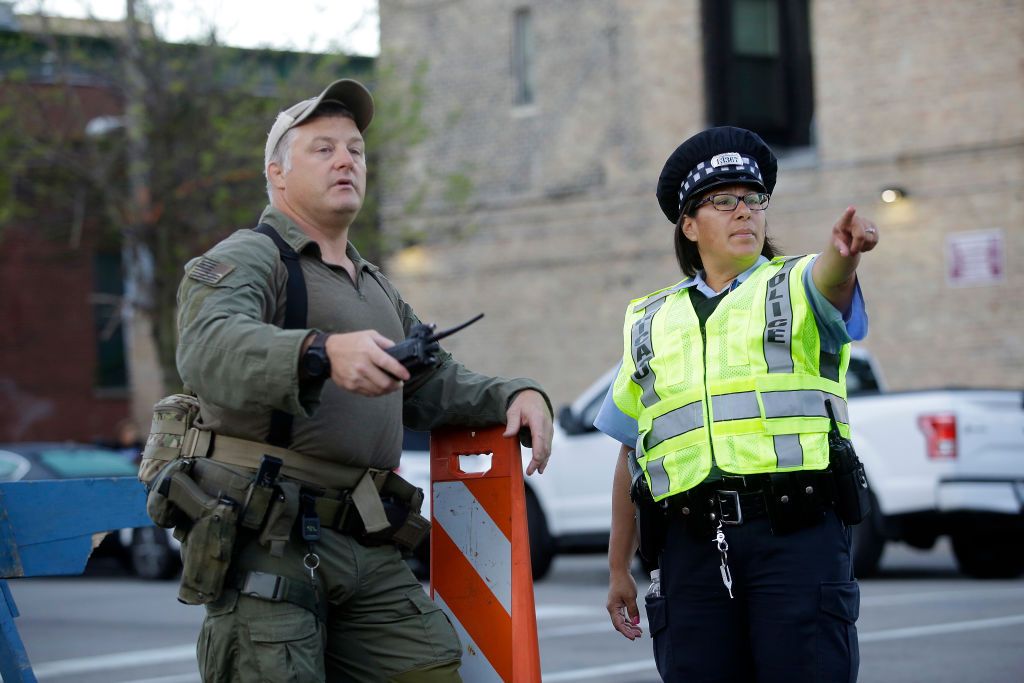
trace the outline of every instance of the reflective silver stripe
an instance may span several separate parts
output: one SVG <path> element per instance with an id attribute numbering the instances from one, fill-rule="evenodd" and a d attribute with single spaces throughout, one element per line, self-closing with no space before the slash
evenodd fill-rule
<path id="1" fill-rule="evenodd" d="M 778 466 L 779 468 L 790 467 L 794 467 L 803 465 L 803 451 L 799 439 L 799 435 L 792 434 L 790 435 L 777 435 L 773 437 Z"/>
<path id="2" fill-rule="evenodd" d="M 687 433 L 704 425 L 702 401 L 694 401 L 655 418 L 652 422 L 651 428 L 646 437 L 647 443 L 645 447 L 648 450 L 654 449 L 657 445 L 668 439 Z"/>
<path id="3" fill-rule="evenodd" d="M 791 390 L 785 391 L 766 392 L 762 393 L 762 400 L 765 406 L 765 418 L 799 417 L 803 416 L 812 417 L 825 417 L 826 413 L 823 393 L 816 390 Z"/>
<path id="4" fill-rule="evenodd" d="M 657 293 L 641 301 L 633 307 L 633 312 L 636 313 L 646 308 L 656 301 L 662 300 L 682 289 L 692 284 L 694 279 L 690 278 L 679 283 L 670 288 Z"/>
<path id="5" fill-rule="evenodd" d="M 650 367 L 650 362 L 654 356 L 651 334 L 652 319 L 663 304 L 665 299 L 661 299 L 652 303 L 646 310 L 643 316 L 633 324 L 631 331 L 632 352 L 636 370 L 631 377 L 642 389 L 641 402 L 645 407 L 650 407 L 660 400 L 654 389 L 656 376 Z"/>
<path id="6" fill-rule="evenodd" d="M 786 261 L 780 271 L 769 280 L 766 297 L 766 325 L 763 337 L 764 353 L 769 373 L 792 373 L 794 369 L 791 351 L 793 320 L 792 304 L 789 287 L 789 276 L 799 257 Z"/>
<path id="7" fill-rule="evenodd" d="M 646 462 L 646 469 L 650 477 L 651 488 L 651 492 L 654 497 L 662 496 L 669 492 L 669 478 L 664 466 L 664 458 L 652 459 Z"/>
<path id="8" fill-rule="evenodd" d="M 760 418 L 761 414 L 755 391 L 737 393 L 711 396 L 713 418 L 714 422 L 743 419 Z"/>
<path id="9" fill-rule="evenodd" d="M 848 410 L 846 401 L 839 397 L 829 393 L 816 390 L 791 390 L 785 391 L 763 392 L 761 396 L 765 411 L 765 418 L 806 417 L 827 417 L 827 412 L 825 406 L 825 399 L 830 400 L 837 420 L 844 423 L 848 422 Z"/>

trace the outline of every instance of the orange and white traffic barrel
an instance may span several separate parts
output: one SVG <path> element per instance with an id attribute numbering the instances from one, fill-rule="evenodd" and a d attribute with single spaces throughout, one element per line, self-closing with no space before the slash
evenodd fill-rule
<path id="1" fill-rule="evenodd" d="M 521 455 L 517 439 L 503 437 L 504 426 L 472 430 L 466 428 L 437 430 L 431 433 L 431 497 L 432 523 L 430 557 L 431 597 L 448 614 L 463 644 L 462 677 L 467 682 L 539 683 L 541 678 Z M 460 463 L 462 456 L 491 454 L 490 468 L 484 472 L 464 471 Z"/>

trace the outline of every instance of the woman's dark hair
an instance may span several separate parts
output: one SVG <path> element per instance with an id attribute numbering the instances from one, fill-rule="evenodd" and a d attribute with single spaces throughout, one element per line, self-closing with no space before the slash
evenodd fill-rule
<path id="1" fill-rule="evenodd" d="M 683 273 L 688 277 L 694 277 L 703 267 L 697 244 L 686 237 L 682 230 L 682 224 L 686 216 L 695 217 L 697 210 L 697 205 L 704 195 L 689 199 L 684 206 L 676 223 L 674 234 L 674 244 L 677 261 Z M 765 224 L 766 232 L 761 254 L 770 260 L 781 253 L 767 234 L 767 220 Z"/>

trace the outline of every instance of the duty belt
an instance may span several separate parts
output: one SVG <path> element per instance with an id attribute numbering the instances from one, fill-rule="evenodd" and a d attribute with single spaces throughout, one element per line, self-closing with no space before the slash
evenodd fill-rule
<path id="1" fill-rule="evenodd" d="M 203 458 L 256 472 L 263 454 L 282 459 L 281 474 L 313 490 L 334 489 L 347 492 L 348 499 L 358 512 L 367 533 L 376 533 L 388 529 L 390 525 L 380 498 L 380 491 L 392 473 L 388 470 L 352 467 L 312 457 L 287 449 L 192 428 L 186 432 L 181 455 L 186 458 Z"/>
<path id="2" fill-rule="evenodd" d="M 374 478 L 386 476 L 388 470 L 372 469 L 348 466 L 313 457 L 291 450 L 260 442 L 245 440 L 191 427 L 186 433 L 181 451 L 181 457 L 206 457 L 212 460 L 256 470 L 263 455 L 275 456 L 283 461 L 282 474 L 312 486 L 341 489 L 353 489 L 368 470 Z"/>
<path id="3" fill-rule="evenodd" d="M 736 526 L 767 515 L 771 520 L 774 533 L 785 533 L 817 523 L 834 498 L 834 485 L 831 471 L 824 470 L 740 476 L 728 475 L 719 480 L 710 481 L 668 499 L 666 507 L 670 517 L 680 518 L 695 533 L 703 535 L 720 521 L 724 526 Z"/>

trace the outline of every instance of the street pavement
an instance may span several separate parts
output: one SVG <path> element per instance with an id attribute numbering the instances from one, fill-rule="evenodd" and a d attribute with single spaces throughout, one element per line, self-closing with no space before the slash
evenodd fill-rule
<path id="1" fill-rule="evenodd" d="M 861 683 L 961 683 L 1018 683 L 1024 679 L 1024 580 L 980 581 L 958 576 L 947 545 L 943 543 L 926 553 L 894 545 L 886 549 L 881 577 L 862 581 L 862 606 L 859 627 L 862 658 Z M 40 681 L 62 683 L 194 683 L 199 680 L 194 657 L 194 643 L 203 610 L 176 603 L 176 582 L 147 582 L 128 577 L 112 565 L 97 564 L 83 577 L 14 580 L 10 584 L 21 615 L 16 621 Z M 648 636 L 631 643 L 612 630 L 604 608 L 607 574 L 603 555 L 559 556 L 549 577 L 534 586 L 544 683 L 591 681 L 598 683 L 658 683 Z M 641 595 L 647 584 L 637 573 Z"/>

